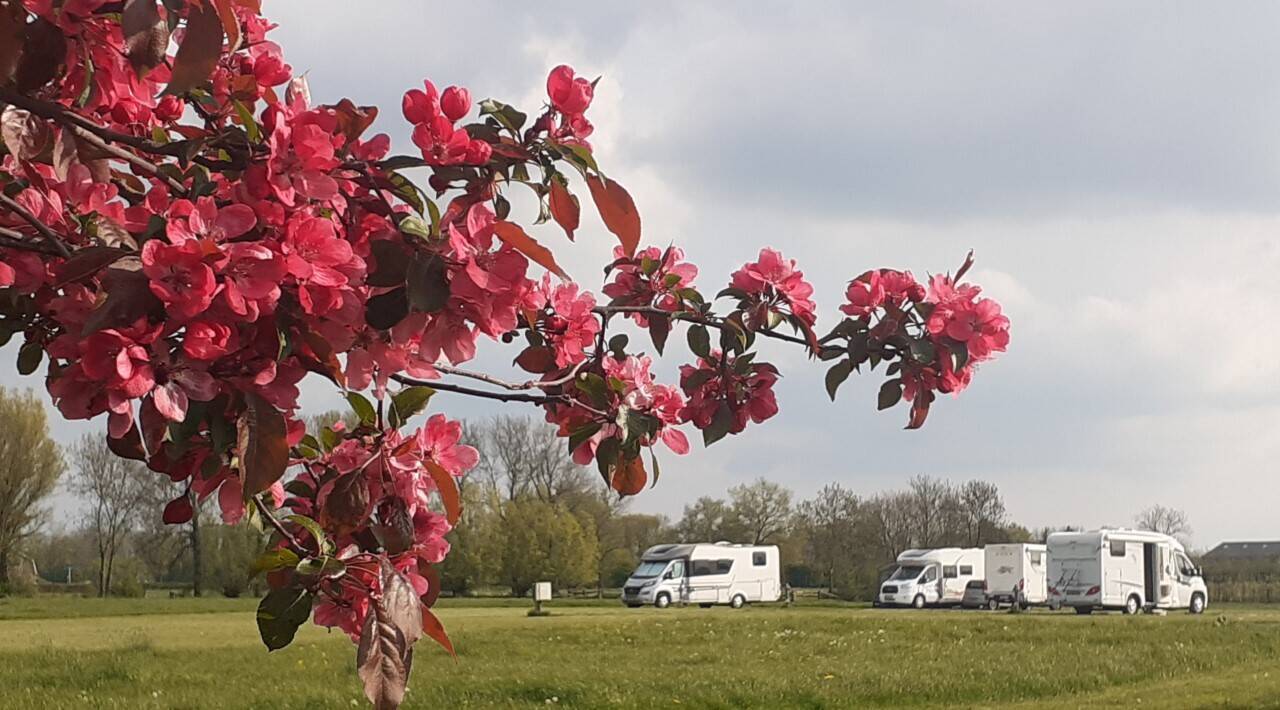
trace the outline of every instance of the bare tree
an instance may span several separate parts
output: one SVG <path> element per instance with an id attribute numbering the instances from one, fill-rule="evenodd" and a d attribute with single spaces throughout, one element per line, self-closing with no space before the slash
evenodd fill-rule
<path id="1" fill-rule="evenodd" d="M 29 390 L 21 392 L 7 391 L 0 386 L 0 587 L 8 584 L 9 565 L 20 544 L 37 531 L 44 512 L 39 506 L 40 502 L 53 491 L 64 469 L 63 458 L 57 446 L 50 438 L 43 405 Z"/>
<path id="2" fill-rule="evenodd" d="M 733 518 L 753 544 L 757 545 L 775 542 L 786 533 L 792 512 L 791 504 L 792 492 L 781 485 L 761 478 L 753 483 L 736 486 L 729 490 Z"/>
<path id="3" fill-rule="evenodd" d="M 861 503 L 856 495 L 837 484 L 827 484 L 813 499 L 802 502 L 798 507 L 796 515 L 796 526 L 804 532 L 806 556 L 820 572 L 829 589 L 834 589 L 839 572 L 849 569 L 855 564 L 860 540 L 858 535 L 861 519 Z"/>
<path id="4" fill-rule="evenodd" d="M 866 506 L 869 513 L 876 537 L 882 549 L 882 558 L 888 561 L 896 560 L 900 553 L 912 546 L 912 499 L 910 494 L 903 492 L 881 493 L 871 499 Z"/>
<path id="5" fill-rule="evenodd" d="M 917 475 L 909 480 L 908 498 L 910 505 L 914 544 L 922 548 L 931 548 L 939 545 L 944 536 L 947 526 L 948 503 L 953 496 L 949 482 L 925 475 Z"/>
<path id="6" fill-rule="evenodd" d="M 1004 504 L 996 484 L 972 479 L 963 484 L 958 493 L 958 500 L 964 521 L 967 545 L 971 547 L 981 547 L 984 541 L 988 541 L 1005 522 L 1006 513 Z"/>
<path id="7" fill-rule="evenodd" d="M 144 475 L 155 476 L 138 462 L 120 458 L 110 451 L 101 435 L 85 434 L 72 450 L 76 472 L 71 484 L 72 491 L 87 501 L 86 526 L 93 540 L 98 558 L 98 596 L 105 596 L 110 592 L 114 565 L 136 521 L 137 512 L 145 499 Z"/>
<path id="8" fill-rule="evenodd" d="M 1142 511 L 1135 516 L 1135 523 L 1138 528 L 1161 533 L 1181 539 L 1189 537 L 1192 531 L 1187 514 L 1181 510 L 1156 504 Z"/>
<path id="9" fill-rule="evenodd" d="M 576 508 L 577 498 L 590 492 L 592 487 L 592 476 L 587 470 L 572 461 L 562 439 L 556 436 L 554 428 L 526 417 L 500 416 L 471 428 L 469 434 L 482 454 L 477 472 L 508 501 L 529 495 L 547 503 L 561 503 L 572 509 Z"/>

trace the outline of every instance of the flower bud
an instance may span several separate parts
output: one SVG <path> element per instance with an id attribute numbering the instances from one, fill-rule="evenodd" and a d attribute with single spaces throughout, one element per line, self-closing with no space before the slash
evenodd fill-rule
<path id="1" fill-rule="evenodd" d="M 456 122 L 469 113 L 471 108 L 471 97 L 469 91 L 464 87 L 450 86 L 443 91 L 440 100 L 441 109 L 448 119 Z"/>

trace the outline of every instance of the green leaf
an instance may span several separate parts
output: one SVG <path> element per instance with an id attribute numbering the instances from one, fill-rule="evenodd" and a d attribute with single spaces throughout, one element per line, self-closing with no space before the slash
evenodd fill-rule
<path id="1" fill-rule="evenodd" d="M 257 122 L 254 117 L 252 111 L 243 103 L 237 99 L 232 99 L 234 108 L 241 122 L 250 141 L 254 143 L 260 142 L 261 136 L 261 132 Z"/>
<path id="2" fill-rule="evenodd" d="M 262 573 L 296 566 L 299 562 L 299 556 L 290 549 L 281 548 L 264 552 L 255 560 L 250 569 L 250 576 L 254 577 Z"/>
<path id="3" fill-rule="evenodd" d="M 29 375 L 35 372 L 43 361 L 44 355 L 44 349 L 38 342 L 30 341 L 24 343 L 19 350 L 17 361 L 17 368 L 20 375 Z"/>
<path id="4" fill-rule="evenodd" d="M 434 313 L 443 309 L 451 295 L 446 265 L 443 259 L 436 255 L 416 253 L 410 263 L 406 276 L 406 293 L 409 307 L 417 312 Z"/>
<path id="5" fill-rule="evenodd" d="M 400 231 L 407 235 L 415 237 L 424 240 L 430 240 L 432 235 L 431 227 L 419 217 L 409 215 L 400 219 L 399 224 Z"/>
<path id="6" fill-rule="evenodd" d="M 504 103 L 489 98 L 479 103 L 481 115 L 491 116 L 507 129 L 513 132 L 518 132 L 527 120 L 527 115 Z"/>
<path id="7" fill-rule="evenodd" d="M 831 400 L 835 401 L 837 390 L 847 379 L 851 373 L 853 368 L 853 364 L 851 360 L 846 359 L 838 362 L 827 371 L 825 378 L 825 384 L 827 392 Z"/>
<path id="8" fill-rule="evenodd" d="M 425 409 L 435 392 L 433 388 L 426 386 L 414 386 L 403 389 L 391 397 L 392 424 L 397 427 L 402 426 L 413 416 Z"/>
<path id="9" fill-rule="evenodd" d="M 297 563 L 295 569 L 298 574 L 308 576 L 321 576 L 332 579 L 340 577 L 346 573 L 346 566 L 343 561 L 328 555 L 317 558 L 308 558 Z"/>
<path id="10" fill-rule="evenodd" d="M 607 386 L 604 380 L 600 375 L 593 373 L 586 373 L 579 376 L 575 381 L 577 388 L 590 397 L 594 406 L 601 408 L 607 405 Z"/>
<path id="11" fill-rule="evenodd" d="M 376 410 L 370 401 L 358 392 L 348 392 L 346 398 L 351 407 L 354 412 L 360 419 L 363 424 L 374 425 L 376 421 Z"/>
<path id="12" fill-rule="evenodd" d="M 901 399 L 903 390 L 902 381 L 899 377 L 885 381 L 881 386 L 878 395 L 878 410 L 884 410 L 892 407 L 898 403 Z"/>
<path id="13" fill-rule="evenodd" d="M 319 435 L 320 441 L 323 447 L 323 451 L 330 451 L 341 442 L 341 436 L 329 427 L 325 427 L 320 430 Z"/>
<path id="14" fill-rule="evenodd" d="M 729 432 L 733 424 L 733 413 L 727 403 L 721 402 L 709 426 L 703 430 L 703 436 L 704 446 L 708 446 L 725 437 Z"/>
<path id="15" fill-rule="evenodd" d="M 411 207 L 420 215 L 424 215 L 426 201 L 419 188 L 410 180 L 398 172 L 388 171 L 385 175 L 386 182 L 390 185 L 390 191 Z"/>
<path id="16" fill-rule="evenodd" d="M 284 517 L 286 521 L 294 523 L 304 528 L 316 541 L 320 549 L 325 552 L 330 553 L 333 551 L 333 546 L 318 523 L 314 520 L 306 516 L 294 514 Z"/>
<path id="17" fill-rule="evenodd" d="M 569 438 L 568 443 L 570 454 L 602 429 L 602 423 L 592 421 L 572 432 Z"/>
<path id="18" fill-rule="evenodd" d="M 268 649 L 274 651 L 288 646 L 294 638 L 299 627 L 309 619 L 314 599 L 310 592 L 301 588 L 282 588 L 270 591 L 262 600 L 257 610 L 257 622 L 261 638 Z"/>
<path id="19" fill-rule="evenodd" d="M 688 344 L 691 351 L 694 355 L 704 359 L 709 359 L 711 354 L 709 333 L 707 329 L 704 325 L 699 324 L 691 326 L 688 330 L 687 335 Z"/>

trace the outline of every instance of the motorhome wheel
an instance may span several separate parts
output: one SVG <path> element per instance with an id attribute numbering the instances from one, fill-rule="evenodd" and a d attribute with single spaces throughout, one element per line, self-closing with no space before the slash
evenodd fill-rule
<path id="1" fill-rule="evenodd" d="M 992 611 L 998 610 L 999 606 L 999 601 L 995 598 L 990 598 L 987 603 L 987 608 Z"/>
<path id="2" fill-rule="evenodd" d="M 1082 615 L 1088 615 L 1093 612 L 1093 608 L 1088 606 L 1078 606 L 1074 608 L 1076 613 Z"/>
<path id="3" fill-rule="evenodd" d="M 1195 593 L 1192 597 L 1189 610 L 1193 614 L 1202 614 L 1204 610 L 1205 606 L 1204 596 L 1199 593 Z"/>
<path id="4" fill-rule="evenodd" d="M 925 605 L 925 599 L 923 595 L 917 595 L 912 602 L 912 607 L 916 609 L 922 609 Z"/>
<path id="5" fill-rule="evenodd" d="M 699 603 L 699 607 L 705 609 L 709 609 L 713 607 L 713 603 Z"/>
<path id="6" fill-rule="evenodd" d="M 737 594 L 731 598 L 730 606 L 735 609 L 741 609 L 745 604 L 745 598 L 741 594 Z"/>
<path id="7" fill-rule="evenodd" d="M 655 599 L 655 606 L 658 608 L 666 608 L 670 605 L 671 599 L 669 594 L 665 592 L 660 592 Z"/>
<path id="8" fill-rule="evenodd" d="M 1127 615 L 1136 615 L 1141 610 L 1141 603 L 1139 597 L 1136 595 L 1131 595 L 1126 601 L 1124 612 Z"/>

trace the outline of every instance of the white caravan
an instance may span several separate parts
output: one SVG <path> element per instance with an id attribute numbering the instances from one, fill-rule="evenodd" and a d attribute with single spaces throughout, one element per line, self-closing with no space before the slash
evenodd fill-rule
<path id="1" fill-rule="evenodd" d="M 781 598 L 782 590 L 779 549 L 775 546 L 754 546 L 718 542 L 697 544 L 667 544 L 654 546 L 645 551 L 640 564 L 624 584 L 622 600 L 629 608 L 650 604 L 663 609 L 673 603 L 694 603 L 707 608 L 715 604 L 727 604 L 736 609 L 749 602 L 775 602 Z"/>
<path id="2" fill-rule="evenodd" d="M 984 547 L 985 581 L 985 591 L 989 606 L 994 609 L 1001 605 L 1041 605 L 1049 603 L 1047 579 L 1048 562 L 1046 544 L 991 544 Z"/>
<path id="3" fill-rule="evenodd" d="M 961 603 L 966 585 L 971 581 L 984 579 L 984 551 L 978 548 L 941 548 L 937 549 L 913 549 L 902 552 L 897 558 L 898 568 L 882 585 L 876 599 L 877 605 L 923 607 L 927 605 L 952 605 Z"/>
<path id="4" fill-rule="evenodd" d="M 1051 602 L 1076 608 L 1077 613 L 1087 614 L 1096 609 L 1119 609 L 1134 615 L 1143 608 L 1185 608 L 1196 614 L 1203 612 L 1208 602 L 1207 588 L 1199 570 L 1189 559 L 1182 544 L 1170 536 L 1153 532 L 1124 529 L 1103 529 L 1098 531 L 1053 533 L 1048 537 L 1049 573 L 1048 579 Z"/>

